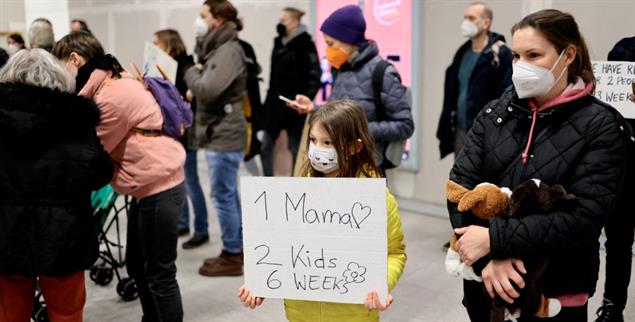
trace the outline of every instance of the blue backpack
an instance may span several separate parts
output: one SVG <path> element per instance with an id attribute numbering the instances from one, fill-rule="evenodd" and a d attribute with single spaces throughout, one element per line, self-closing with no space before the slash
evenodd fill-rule
<path id="1" fill-rule="evenodd" d="M 191 127 L 193 116 L 192 110 L 190 104 L 182 98 L 175 85 L 165 78 L 153 77 L 142 77 L 134 65 L 133 67 L 138 78 L 152 94 L 160 107 L 163 117 L 163 123 L 161 133 L 176 139 L 181 138 L 187 129 Z M 141 130 L 145 133 L 147 131 L 149 135 L 153 135 L 152 131 Z"/>

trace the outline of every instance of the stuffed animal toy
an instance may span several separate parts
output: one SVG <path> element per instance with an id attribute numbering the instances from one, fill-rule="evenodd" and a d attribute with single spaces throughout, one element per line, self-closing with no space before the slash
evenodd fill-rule
<path id="1" fill-rule="evenodd" d="M 462 212 L 469 211 L 481 219 L 487 219 L 497 216 L 521 218 L 528 215 L 547 214 L 553 211 L 567 206 L 576 197 L 567 193 L 561 185 L 548 186 L 535 178 L 522 183 L 515 188 L 513 192 L 506 188 L 501 188 L 489 183 L 480 184 L 471 191 L 449 180 L 446 187 L 448 200 L 458 204 L 458 210 Z M 534 316 L 541 318 L 555 317 L 561 310 L 560 302 L 556 299 L 547 298 L 543 295 L 540 280 L 542 274 L 547 266 L 547 259 L 530 262 L 525 262 L 527 273 L 523 278 L 527 287 L 523 289 L 516 288 L 521 295 L 513 304 L 508 304 L 498 297 L 492 299 L 491 322 L 502 322 L 506 320 L 516 321 L 522 311 L 534 312 Z M 451 274 L 461 276 L 467 279 L 482 281 L 469 266 L 459 262 L 458 267 L 454 259 L 458 257 L 456 246 L 457 237 L 454 233 L 451 239 L 451 246 L 446 257 L 446 268 Z"/>
<path id="2" fill-rule="evenodd" d="M 470 211 L 479 218 L 485 220 L 501 215 L 507 206 L 512 192 L 506 188 L 502 188 L 490 183 L 482 183 L 476 186 L 473 190 L 469 190 L 450 180 L 446 184 L 446 191 L 449 201 L 459 204 L 457 209 L 462 212 Z M 449 274 L 469 280 L 482 281 L 481 277 L 476 274 L 470 265 L 468 266 L 461 262 L 456 245 L 458 237 L 454 232 L 450 239 L 450 246 L 447 253 L 445 262 L 446 270 Z"/>

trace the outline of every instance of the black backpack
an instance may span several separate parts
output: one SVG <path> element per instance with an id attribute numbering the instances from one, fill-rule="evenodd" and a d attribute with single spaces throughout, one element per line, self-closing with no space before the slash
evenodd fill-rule
<path id="1" fill-rule="evenodd" d="M 383 79 L 386 68 L 392 64 L 382 59 L 376 66 L 373 72 L 372 78 L 373 98 L 377 116 L 379 121 L 387 119 L 384 105 L 381 100 L 381 95 L 383 84 Z M 378 151 L 383 155 L 383 160 L 380 166 L 383 169 L 391 169 L 399 166 L 403 160 L 403 156 L 407 139 L 388 142 L 382 151 Z M 410 89 L 406 89 L 406 100 L 411 104 L 409 99 Z"/>
<path id="2" fill-rule="evenodd" d="M 247 94 L 243 100 L 243 109 L 247 124 L 247 145 L 245 151 L 244 161 L 248 161 L 261 152 L 261 143 L 257 137 L 257 133 L 262 130 L 262 116 L 263 110 L 260 95 L 259 82 L 262 80 L 258 77 L 262 69 L 257 62 L 255 53 L 253 47 L 248 43 L 240 39 L 239 42 L 248 60 L 246 65 L 247 71 Z"/>

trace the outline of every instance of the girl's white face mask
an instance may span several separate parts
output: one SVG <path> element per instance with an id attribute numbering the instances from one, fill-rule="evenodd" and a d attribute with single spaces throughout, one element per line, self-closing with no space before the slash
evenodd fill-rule
<path id="1" fill-rule="evenodd" d="M 312 167 L 317 171 L 324 173 L 330 173 L 338 169 L 338 160 L 337 151 L 333 148 L 324 149 L 322 148 L 318 148 L 315 144 L 311 142 L 309 146 L 308 156 Z"/>
<path id="2" fill-rule="evenodd" d="M 554 79 L 553 71 L 556 67 L 564 55 L 565 51 L 564 49 L 550 70 L 548 69 L 528 63 L 520 61 L 513 64 L 513 68 L 512 81 L 518 96 L 520 99 L 527 98 L 538 97 L 546 95 L 560 78 L 563 76 L 567 69 L 565 66 L 557 79 Z"/>

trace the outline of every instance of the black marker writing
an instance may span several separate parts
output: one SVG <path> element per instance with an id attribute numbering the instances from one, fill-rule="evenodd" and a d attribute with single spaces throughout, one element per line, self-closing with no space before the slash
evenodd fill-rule
<path id="1" fill-rule="evenodd" d="M 311 258 L 314 254 L 309 250 L 305 250 L 304 246 L 306 245 L 302 244 L 299 249 L 291 245 L 291 255 L 292 267 L 294 268 L 301 265 L 306 268 L 320 268 L 318 269 L 336 268 L 338 259 L 334 257 L 330 257 L 327 261 L 325 255 L 324 248 L 321 248 L 318 256 Z"/>
<path id="2" fill-rule="evenodd" d="M 282 264 L 278 263 L 276 263 L 264 262 L 264 259 L 269 255 L 270 251 L 270 247 L 264 244 L 257 246 L 253 249 L 257 251 L 260 248 L 265 248 L 265 253 L 263 257 L 255 263 L 257 264 L 255 265 L 267 265 L 282 266 Z"/>
<path id="3" fill-rule="evenodd" d="M 348 226 L 352 229 L 361 229 L 361 225 L 368 219 L 372 213 L 370 206 L 365 206 L 360 202 L 354 202 L 349 213 L 345 212 L 343 213 L 328 209 L 321 212 L 312 208 L 306 209 L 307 197 L 306 193 L 302 194 L 300 198 L 295 203 L 288 193 L 285 193 L 285 217 L 288 222 L 291 214 L 300 215 L 302 223 L 311 224 L 339 224 Z"/>
<path id="4" fill-rule="evenodd" d="M 340 291 L 339 294 L 344 294 L 348 293 L 348 288 L 346 287 L 344 279 L 341 279 L 335 276 L 311 275 L 301 274 L 293 273 L 294 283 L 296 290 L 312 291 L 319 290 L 329 290 Z"/>
<path id="5" fill-rule="evenodd" d="M 267 200 L 266 191 L 262 191 L 264 192 L 255 200 L 254 204 L 256 204 L 264 195 L 264 206 L 265 216 L 265 220 L 268 220 L 268 213 Z"/>

